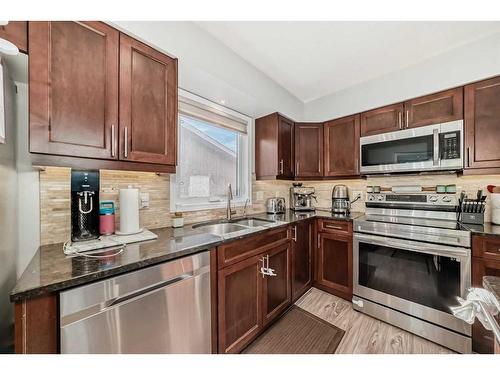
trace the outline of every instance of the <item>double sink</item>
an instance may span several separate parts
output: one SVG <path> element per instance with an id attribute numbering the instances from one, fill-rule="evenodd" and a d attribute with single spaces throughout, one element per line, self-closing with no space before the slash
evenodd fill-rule
<path id="1" fill-rule="evenodd" d="M 277 222 L 274 220 L 264 219 L 260 218 L 246 217 L 237 218 L 230 220 L 225 219 L 221 220 L 214 221 L 193 225 L 192 229 L 197 229 L 202 231 L 208 233 L 221 236 L 235 232 L 255 228 L 260 227 L 271 224 Z"/>

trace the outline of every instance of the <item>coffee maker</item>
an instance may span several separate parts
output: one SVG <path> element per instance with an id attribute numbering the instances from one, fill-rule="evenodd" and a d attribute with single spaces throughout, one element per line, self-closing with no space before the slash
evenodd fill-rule
<path id="1" fill-rule="evenodd" d="M 290 190 L 290 206 L 291 210 L 298 211 L 314 211 L 315 207 L 313 206 L 312 199 L 317 200 L 315 194 L 314 196 L 315 191 L 314 187 L 303 187 L 301 183 L 294 183 Z"/>
<path id="2" fill-rule="evenodd" d="M 99 171 L 71 171 L 71 242 L 77 242 L 95 239 L 99 238 Z"/>
<path id="3" fill-rule="evenodd" d="M 332 191 L 332 211 L 334 214 L 349 215 L 350 211 L 351 202 L 349 201 L 348 190 L 347 185 L 335 185 Z"/>

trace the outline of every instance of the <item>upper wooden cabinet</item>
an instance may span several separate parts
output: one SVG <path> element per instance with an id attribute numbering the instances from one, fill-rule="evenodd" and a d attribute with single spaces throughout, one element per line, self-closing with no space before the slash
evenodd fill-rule
<path id="1" fill-rule="evenodd" d="M 499 144 L 500 136 L 500 77 L 494 78 L 465 86 L 465 169 L 488 168 L 500 168 L 500 148 Z"/>
<path id="2" fill-rule="evenodd" d="M 405 102 L 404 105 L 405 110 L 404 127 L 410 128 L 463 119 L 463 88 L 459 87 L 453 89 L 413 99 Z"/>
<path id="3" fill-rule="evenodd" d="M 445 91 L 412 99 L 403 103 L 399 103 L 368 111 L 361 114 L 361 136 L 366 136 L 417 127 L 463 119 L 463 88 L 459 87 Z"/>
<path id="4" fill-rule="evenodd" d="M 255 120 L 255 167 L 257 179 L 292 179 L 294 175 L 294 122 L 277 113 L 274 113 Z"/>
<path id="5" fill-rule="evenodd" d="M 118 132 L 118 86 L 119 32 L 109 26 L 100 22 L 30 22 L 29 33 L 30 47 L 29 62 L 30 139 L 30 151 L 36 153 L 106 159 L 118 159 L 116 139 Z"/>
<path id="6" fill-rule="evenodd" d="M 295 123 L 295 177 L 299 178 L 306 177 L 319 177 L 323 176 L 323 124 L 319 123 Z"/>
<path id="7" fill-rule="evenodd" d="M 0 27 L 0 38 L 5 39 L 11 42 L 18 47 L 21 52 L 28 53 L 28 21 L 11 21 L 6 25 Z"/>
<path id="8" fill-rule="evenodd" d="M 123 34 L 103 22 L 29 22 L 29 43 L 31 47 L 29 56 L 30 142 L 30 152 L 47 155 L 40 163 L 87 168 L 123 169 L 174 172 L 176 163 L 177 93 L 177 60 L 163 54 Z"/>
<path id="9" fill-rule="evenodd" d="M 366 136 L 389 132 L 402 129 L 403 125 L 403 116 L 404 106 L 402 102 L 361 113 L 360 118 L 360 122 L 361 136 Z"/>
<path id="10" fill-rule="evenodd" d="M 360 115 L 355 115 L 327 122 L 324 125 L 324 176 L 328 177 L 341 176 L 354 176 L 359 174 L 359 149 L 360 127 Z"/>
<path id="11" fill-rule="evenodd" d="M 176 165 L 177 97 L 177 60 L 169 57 L 136 40 L 121 33 L 120 38 L 120 135 L 122 147 L 120 149 L 120 159 L 148 163 Z"/>

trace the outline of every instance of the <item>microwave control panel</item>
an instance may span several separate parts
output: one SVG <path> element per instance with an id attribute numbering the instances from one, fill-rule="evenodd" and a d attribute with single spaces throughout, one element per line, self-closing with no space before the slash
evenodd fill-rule
<path id="1" fill-rule="evenodd" d="M 442 133 L 439 135 L 440 139 L 440 158 L 445 160 L 452 159 L 459 159 L 461 156 L 461 148 L 460 131 L 453 131 L 451 132 Z"/>

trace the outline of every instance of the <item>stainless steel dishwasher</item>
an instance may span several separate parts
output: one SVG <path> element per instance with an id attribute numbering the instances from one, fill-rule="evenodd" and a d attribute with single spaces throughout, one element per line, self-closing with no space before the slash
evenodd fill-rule
<path id="1" fill-rule="evenodd" d="M 97 282 L 60 293 L 60 336 L 62 353 L 211 353 L 211 321 L 210 262 L 209 251 L 201 253 Z"/>

